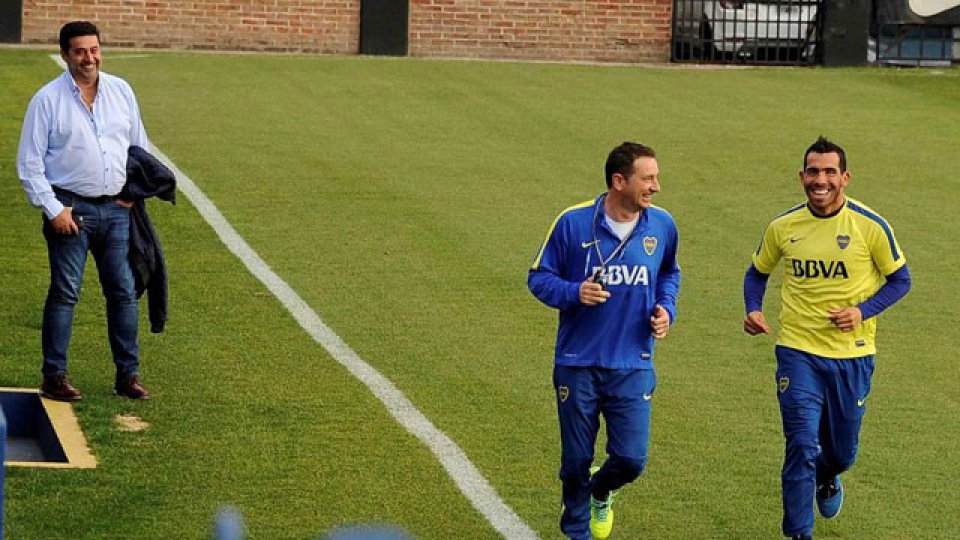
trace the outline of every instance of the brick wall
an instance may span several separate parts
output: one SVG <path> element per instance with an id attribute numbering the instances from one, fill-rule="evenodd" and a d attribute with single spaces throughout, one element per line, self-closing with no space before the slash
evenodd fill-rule
<path id="1" fill-rule="evenodd" d="M 23 43 L 56 43 L 60 26 L 72 20 L 90 20 L 98 25 L 104 45 L 152 48 L 278 51 L 352 54 L 358 51 L 360 0 L 310 1 L 306 0 L 23 0 Z"/>
<path id="2" fill-rule="evenodd" d="M 410 0 L 409 35 L 409 55 L 414 56 L 617 62 L 666 61 L 669 53 L 671 0 Z M 59 27 L 69 20 L 85 19 L 97 22 L 105 45 L 150 48 L 245 50 L 353 54 L 359 50 L 360 0 L 23 0 L 23 43 L 55 43 Z"/>
<path id="3" fill-rule="evenodd" d="M 672 4 L 671 0 L 411 0 L 410 33 L 410 54 L 414 56 L 437 56 L 618 62 L 667 61 L 669 56 Z"/>

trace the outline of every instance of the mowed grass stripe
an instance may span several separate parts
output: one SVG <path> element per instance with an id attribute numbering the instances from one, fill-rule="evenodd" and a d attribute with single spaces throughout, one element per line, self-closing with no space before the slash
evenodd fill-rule
<path id="1" fill-rule="evenodd" d="M 177 174 L 179 190 L 185 194 L 218 235 L 226 247 L 243 262 L 250 272 L 266 286 L 311 337 L 321 345 L 326 351 L 369 389 L 401 425 L 430 449 L 465 496 L 504 538 L 521 540 L 537 538 L 536 534 L 512 509 L 508 507 L 459 446 L 417 409 L 391 381 L 357 355 L 355 351 L 324 323 L 312 308 L 281 278 L 263 260 L 241 237 L 197 185 L 184 173 L 157 147 L 152 150 Z"/>
<path id="2" fill-rule="evenodd" d="M 438 459 L 463 494 L 497 531 L 507 538 L 521 540 L 536 538 L 536 534 L 500 497 L 459 446 L 417 409 L 391 381 L 357 355 L 316 313 L 244 240 L 200 188 L 160 149 L 154 146 L 151 150 L 177 174 L 178 186 L 217 234 L 226 247 L 243 262 L 250 272 L 268 288 L 312 338 L 368 388 L 404 428 L 423 442 Z M 68 67 L 60 55 L 51 53 L 50 58 L 62 69 Z"/>
<path id="3" fill-rule="evenodd" d="M 7 535 L 16 538 L 207 538 L 215 510 L 225 503 L 240 507 L 253 538 L 311 538 L 342 523 L 395 523 L 421 538 L 444 538 L 454 529 L 467 538 L 488 539 L 499 536 L 459 492 L 429 451 L 397 424 L 365 387 L 333 361 L 224 247 L 191 205 L 151 205 L 151 214 L 162 238 L 171 272 L 171 322 L 164 335 L 141 334 L 144 376 L 157 399 L 140 404 L 110 397 L 111 369 L 103 327 L 103 308 L 92 263 L 88 263 L 83 298 L 78 306 L 71 352 L 71 374 L 87 398 L 74 407 L 101 466 L 81 474 L 54 474 L 31 470 L 10 471 L 7 476 Z M 0 222 L 9 233 L 0 239 L 2 306 L 0 313 L 0 372 L 5 386 L 37 386 L 39 374 L 39 315 L 46 283 L 46 260 L 37 211 L 27 204 L 15 172 L 14 160 L 23 112 L 31 94 L 58 73 L 44 54 L 0 51 L 0 86 L 5 97 L 0 103 L 0 176 L 2 183 Z M 135 414 L 151 424 L 148 430 L 136 434 L 120 433 L 113 418 L 118 414 Z M 428 501 L 444 501 L 445 513 L 422 511 Z"/>
<path id="4" fill-rule="evenodd" d="M 717 72 L 299 57 L 245 57 L 213 63 L 186 56 L 173 61 L 183 72 L 159 71 L 175 86 L 193 87 L 189 72 L 208 69 L 215 86 L 200 87 L 210 123 L 245 136 L 230 139 L 237 147 L 219 158 L 196 126 L 179 126 L 165 142 L 184 163 L 207 170 L 207 189 L 261 253 L 365 358 L 369 358 L 464 447 L 503 494 L 543 535 L 556 533 L 556 434 L 548 371 L 556 315 L 531 300 L 521 280 L 547 225 L 559 209 L 601 190 L 600 164 L 609 146 L 627 138 L 642 138 L 659 149 L 665 181 L 660 203 L 681 220 L 681 261 L 686 272 L 680 324 L 660 351 L 660 384 L 650 470 L 638 485 L 626 491 L 618 531 L 628 537 L 773 537 L 778 531 L 779 422 L 769 389 L 771 345 L 740 334 L 739 281 L 765 221 L 802 196 L 795 187 L 798 154 L 822 129 L 859 155 L 855 193 L 889 217 L 903 236 L 918 224 L 897 214 L 904 182 L 936 207 L 943 185 L 934 169 L 919 171 L 922 181 L 883 170 L 897 164 L 887 126 L 925 125 L 931 129 L 915 133 L 908 149 L 936 167 L 948 167 L 939 133 L 947 133 L 956 113 L 937 102 L 951 94 L 951 72 L 938 84 L 934 75 L 864 70 L 762 70 Z M 900 521 L 852 511 L 844 521 L 819 525 L 828 531 L 897 530 Z M 172 102 L 159 91 L 151 97 L 161 110 L 199 111 L 195 102 Z M 909 110 L 890 105 L 918 99 L 914 87 L 922 85 L 931 93 Z M 901 332 L 905 305 L 881 323 Z M 929 364 L 902 375 L 922 381 Z M 910 252 L 911 260 L 930 268 L 922 251 Z M 157 79 L 142 65 L 136 71 L 144 82 Z M 889 498 L 859 500 L 882 508 Z M 170 125 L 173 118 L 153 114 L 152 121 Z M 898 346 L 900 333 L 884 334 Z"/>
<path id="5" fill-rule="evenodd" d="M 624 139 L 638 139 L 657 147 L 664 182 L 656 203 L 674 213 L 680 227 L 684 281 L 678 324 L 658 349 L 658 385 L 648 471 L 620 499 L 616 535 L 625 538 L 774 538 L 779 536 L 779 480 L 783 438 L 776 406 L 772 339 L 743 336 L 740 282 L 763 227 L 771 217 L 802 199 L 796 175 L 802 149 L 821 132 L 847 146 L 854 175 L 850 192 L 892 221 L 915 276 L 914 291 L 880 321 L 878 368 L 857 465 L 845 480 L 850 496 L 841 519 L 817 523 L 817 538 L 951 538 L 960 536 L 960 523 L 946 518 L 959 500 L 941 481 L 958 475 L 957 460 L 947 459 L 956 445 L 960 365 L 952 360 L 957 334 L 947 300 L 959 295 L 954 269 L 960 264 L 950 220 L 956 200 L 955 145 L 960 117 L 960 71 L 841 69 L 686 70 L 296 56 L 162 54 L 107 66 L 136 87 L 151 138 L 195 176 L 240 234 L 329 325 L 463 448 L 508 504 L 543 537 L 557 536 L 558 440 L 549 369 L 557 315 L 532 299 L 522 281 L 548 224 L 560 209 L 602 191 L 602 157 Z M 181 317 L 177 335 L 144 338 L 150 378 L 185 411 L 203 411 L 236 429 L 256 425 L 249 449 L 225 445 L 240 438 L 192 413 L 180 418 L 167 408 L 150 414 L 157 429 L 142 444 L 158 439 L 172 448 L 162 459 L 111 434 L 109 404 L 86 403 L 80 422 L 93 427 L 96 450 L 112 456 L 96 491 L 16 478 L 18 523 L 32 536 L 63 519 L 36 503 L 57 496 L 78 506 L 64 519 L 102 532 L 115 524 L 94 503 L 136 492 L 113 507 L 147 517 L 166 531 L 200 530 L 211 514 L 211 477 L 229 474 L 232 493 L 269 493 L 239 499 L 257 531 L 269 537 L 303 537 L 350 515 L 399 522 L 423 538 L 489 538 L 497 535 L 447 479 L 431 454 L 398 426 L 366 389 L 335 363 L 297 362 L 324 355 L 265 289 L 245 272 L 191 208 L 158 208 L 156 217 L 176 272 L 173 292 Z M 6 151 L 2 248 L 8 254 L 0 335 L 0 374 L 23 386 L 36 379 L 34 331 L 38 318 L 44 259 L 35 219 L 9 169 L 15 149 Z M 102 358 L 102 328 L 89 286 L 78 332 L 79 358 Z M 13 145 L 28 95 L 49 76 L 10 88 L 0 145 Z M 137 457 L 162 471 L 152 490 L 114 487 L 119 459 L 128 482 L 143 485 Z M 237 397 L 202 394 L 215 373 L 243 389 Z M 76 362 L 84 389 L 102 379 L 103 364 Z M 172 487 L 186 486 L 197 507 L 178 508 Z M 309 441 L 298 451 L 263 446 L 266 441 Z M 14 67 L 32 65 L 21 53 L 6 57 Z M 0 81 L 17 81 L 17 68 L 0 71 Z M 264 527 L 279 520 L 286 528 L 269 535 Z M 253 383 L 275 395 L 252 394 Z M 171 514 L 185 524 L 171 530 Z M 204 362 L 159 360 L 200 357 Z"/>

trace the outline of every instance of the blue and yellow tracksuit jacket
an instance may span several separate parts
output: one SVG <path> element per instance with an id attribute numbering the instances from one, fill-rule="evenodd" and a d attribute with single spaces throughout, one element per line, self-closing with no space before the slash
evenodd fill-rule
<path id="1" fill-rule="evenodd" d="M 653 205 L 642 212 L 638 223 L 619 251 L 620 240 L 604 220 L 604 196 L 564 209 L 552 224 L 528 274 L 528 287 L 541 302 L 559 310 L 559 325 L 555 351 L 555 365 L 617 369 L 653 369 L 654 343 L 649 320 L 657 303 L 667 310 L 672 324 L 676 316 L 676 300 L 679 292 L 680 272 L 677 260 L 678 232 L 672 216 L 664 210 Z M 586 307 L 579 302 L 579 285 L 603 266 L 607 289 L 612 294 L 604 304 Z"/>

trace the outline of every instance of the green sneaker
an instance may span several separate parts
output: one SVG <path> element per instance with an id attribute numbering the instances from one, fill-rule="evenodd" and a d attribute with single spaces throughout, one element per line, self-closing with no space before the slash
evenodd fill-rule
<path id="1" fill-rule="evenodd" d="M 612 531 L 614 519 L 614 512 L 612 507 L 617 491 L 610 491 L 606 500 L 601 501 L 596 499 L 591 495 L 590 501 L 591 513 L 590 528 L 593 539 L 604 540 L 609 537 Z M 601 468 L 595 466 L 590 469 L 591 477 Z"/>
<path id="2" fill-rule="evenodd" d="M 612 508 L 613 498 L 613 493 L 604 501 L 598 501 L 591 496 L 590 504 L 591 506 L 591 513 L 590 528 L 593 538 L 599 540 L 604 540 L 608 538 L 612 531 L 614 519 L 614 512 Z"/>

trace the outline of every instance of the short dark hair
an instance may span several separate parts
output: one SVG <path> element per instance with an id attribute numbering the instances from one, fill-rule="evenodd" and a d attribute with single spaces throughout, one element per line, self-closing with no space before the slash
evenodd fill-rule
<path id="1" fill-rule="evenodd" d="M 100 40 L 100 34 L 98 29 L 93 23 L 86 21 L 74 21 L 66 24 L 61 28 L 59 35 L 59 43 L 61 51 L 65 53 L 69 51 L 71 39 L 75 37 L 94 35 Z"/>
<path id="2" fill-rule="evenodd" d="M 837 153 L 839 157 L 841 173 L 846 171 L 846 159 L 845 152 L 842 147 L 820 135 L 816 141 L 805 151 L 803 162 L 803 169 L 806 169 L 807 163 L 807 158 L 810 153 L 816 153 L 820 154 Z"/>
<path id="3" fill-rule="evenodd" d="M 634 142 L 623 142 L 609 153 L 605 165 L 606 182 L 608 190 L 612 185 L 612 176 L 617 173 L 626 176 L 632 173 L 634 161 L 641 157 L 645 157 L 656 158 L 655 151 L 650 147 Z"/>

